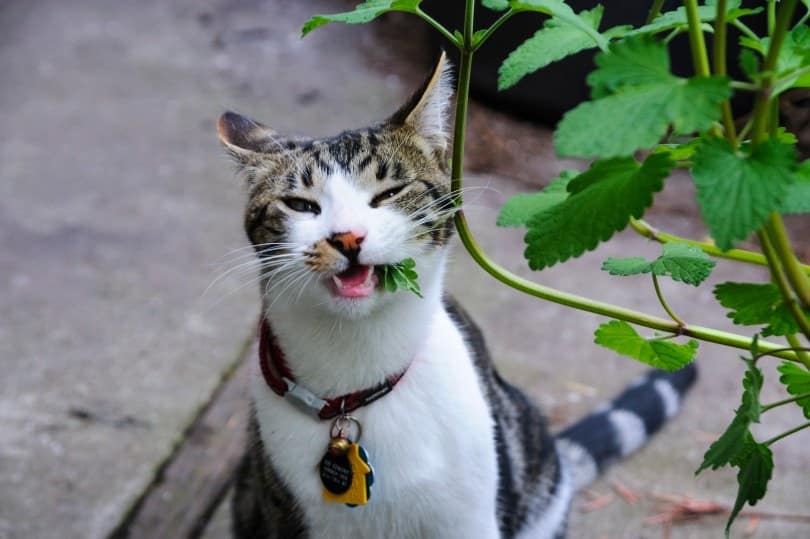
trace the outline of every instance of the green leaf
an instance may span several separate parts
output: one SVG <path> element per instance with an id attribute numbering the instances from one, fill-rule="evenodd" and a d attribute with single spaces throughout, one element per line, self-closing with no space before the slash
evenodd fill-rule
<path id="1" fill-rule="evenodd" d="M 760 61 L 756 54 L 750 50 L 746 49 L 742 49 L 739 58 L 739 64 L 742 70 L 749 79 L 755 82 L 759 81 Z"/>
<path id="2" fill-rule="evenodd" d="M 693 138 L 687 142 L 680 144 L 660 144 L 653 150 L 657 153 L 665 152 L 669 154 L 670 158 L 675 161 L 683 161 L 691 159 L 699 144 L 700 140 L 699 138 Z"/>
<path id="3" fill-rule="evenodd" d="M 764 379 L 761 372 L 752 361 L 746 361 L 748 368 L 743 379 L 743 393 L 740 406 L 735 412 L 735 416 L 722 435 L 713 443 L 705 453 L 703 462 L 695 473 L 698 474 L 705 469 L 709 468 L 714 469 L 730 464 L 734 464 L 745 448 L 745 443 L 751 436 L 749 428 L 751 423 L 759 421 L 760 409 L 759 397 Z"/>
<path id="4" fill-rule="evenodd" d="M 368 0 L 355 7 L 353 11 L 331 14 L 315 15 L 305 22 L 302 28 L 302 37 L 319 27 L 332 22 L 340 22 L 352 24 L 367 23 L 385 13 L 391 11 L 399 11 L 412 13 L 416 13 L 418 7 L 422 0 Z"/>
<path id="5" fill-rule="evenodd" d="M 640 257 L 620 258 L 608 258 L 603 264 L 602 269 L 613 275 L 632 275 L 652 272 L 658 276 L 670 275 L 674 280 L 697 286 L 708 277 L 716 263 L 698 248 L 682 243 L 668 243 L 663 246 L 663 254 L 652 262 Z"/>
<path id="6" fill-rule="evenodd" d="M 509 0 L 481 0 L 482 5 L 492 10 L 499 11 L 506 10 L 509 6 Z"/>
<path id="7" fill-rule="evenodd" d="M 697 198 L 703 218 L 718 246 L 724 250 L 730 249 L 736 241 L 745 239 L 754 231 L 762 226 L 771 212 L 779 211 L 791 185 L 795 180 L 794 172 L 795 158 L 793 147 L 774 140 L 767 141 L 745 153 L 735 150 L 723 139 L 706 136 L 696 151 L 692 173 L 697 189 Z"/>
<path id="8" fill-rule="evenodd" d="M 795 396 L 799 395 L 810 394 L 810 371 L 804 369 L 793 363 L 785 361 L 777 368 L 781 374 L 779 381 L 786 386 L 788 393 Z M 796 401 L 796 404 L 801 408 L 803 413 L 806 418 L 810 419 L 810 397 L 806 397 Z"/>
<path id="9" fill-rule="evenodd" d="M 540 69 L 551 63 L 583 50 L 592 48 L 597 46 L 593 39 L 578 27 L 560 19 L 552 18 L 545 22 L 543 28 L 539 30 L 510 53 L 499 68 L 498 89 L 504 90 L 518 83 L 523 77 Z M 598 5 L 593 10 L 580 12 L 579 17 L 597 31 L 603 12 L 602 5 Z"/>
<path id="10" fill-rule="evenodd" d="M 686 9 L 682 6 L 672 11 L 664 12 L 658 16 L 649 24 L 643 26 L 633 31 L 630 35 L 668 31 L 680 27 L 686 27 L 688 24 Z M 741 0 L 732 0 L 727 3 L 727 22 L 731 22 L 736 19 L 743 16 L 760 12 L 762 8 L 750 9 L 738 9 L 741 3 Z M 717 11 L 716 6 L 716 1 L 707 1 L 706 5 L 698 6 L 697 12 L 700 22 L 709 22 L 715 20 Z"/>
<path id="11" fill-rule="evenodd" d="M 607 157 L 629 155 L 639 149 L 652 147 L 671 129 L 674 134 L 686 134 L 707 129 L 720 117 L 719 103 L 731 95 L 728 79 L 721 77 L 697 77 L 686 79 L 672 75 L 665 45 L 645 37 L 635 37 L 614 43 L 608 52 L 597 55 L 596 61 L 599 68 L 588 77 L 595 100 L 583 103 L 565 114 L 555 133 L 555 149 L 562 156 Z"/>
<path id="12" fill-rule="evenodd" d="M 756 325 L 769 323 L 774 309 L 782 300 L 778 288 L 772 284 L 764 284 L 725 282 L 716 286 L 713 293 L 721 305 L 732 310 L 727 315 L 736 325 Z"/>
<path id="13" fill-rule="evenodd" d="M 780 213 L 787 214 L 810 213 L 810 160 L 804 160 L 795 174 L 795 182 L 788 189 L 781 207 Z"/>
<path id="14" fill-rule="evenodd" d="M 550 182 L 548 186 L 536 193 L 528 194 L 521 193 L 510 197 L 501 208 L 496 222 L 497 226 L 525 226 L 531 219 L 536 214 L 560 203 L 568 197 L 567 186 L 570 180 L 580 172 L 573 170 L 566 170 L 561 172 L 560 176 Z"/>
<path id="15" fill-rule="evenodd" d="M 574 12 L 571 7 L 562 0 L 509 0 L 509 7 L 515 10 L 528 11 L 535 11 L 549 15 L 565 23 L 572 25 L 591 37 L 595 45 L 603 49 L 607 49 L 609 39 L 595 30 L 589 21 Z M 501 6 L 503 2 L 494 2 L 496 5 Z"/>
<path id="16" fill-rule="evenodd" d="M 382 267 L 383 279 L 383 285 L 386 291 L 393 293 L 399 290 L 411 291 L 421 298 L 423 296 L 417 281 L 418 275 L 415 270 L 415 262 L 412 258 L 408 258 L 396 264 L 390 264 Z"/>
<path id="17" fill-rule="evenodd" d="M 663 182 L 674 164 L 665 154 L 653 154 L 640 166 L 635 160 L 629 157 L 598 161 L 592 164 L 589 169 L 568 183 L 569 197 L 562 202 L 535 215 L 528 223 L 528 231 L 524 238 L 527 245 L 524 255 L 532 269 L 538 270 L 580 255 L 587 250 L 593 250 L 600 241 L 605 241 L 628 224 L 630 217 L 640 218 L 646 208 L 652 204 L 653 194 L 661 190 Z"/>
<path id="18" fill-rule="evenodd" d="M 685 344 L 679 344 L 671 342 L 652 339 L 648 340 L 641 337 L 630 325 L 623 321 L 614 320 L 600 325 L 595 334 L 595 342 L 618 353 L 632 358 L 651 366 L 668 371 L 674 371 L 682 368 L 693 361 L 699 345 L 697 341 L 691 339 Z"/>
<path id="19" fill-rule="evenodd" d="M 735 465 L 740 469 L 737 476 L 738 486 L 738 493 L 726 526 L 727 536 L 731 526 L 745 503 L 753 506 L 765 495 L 768 483 L 772 476 L 773 466 L 772 452 L 767 445 L 756 442 L 750 435 L 745 441 L 744 449 Z"/>

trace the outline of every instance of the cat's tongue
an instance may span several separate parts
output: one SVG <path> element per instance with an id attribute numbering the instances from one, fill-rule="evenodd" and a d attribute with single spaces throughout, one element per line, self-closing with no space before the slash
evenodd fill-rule
<path id="1" fill-rule="evenodd" d="M 332 279 L 336 295 L 343 297 L 365 297 L 372 294 L 377 284 L 377 277 L 373 270 L 373 266 L 359 265 L 354 265 L 342 273 L 335 275 Z"/>

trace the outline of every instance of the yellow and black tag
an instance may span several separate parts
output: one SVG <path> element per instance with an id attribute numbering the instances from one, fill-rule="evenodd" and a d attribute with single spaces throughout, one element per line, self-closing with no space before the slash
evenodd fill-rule
<path id="1" fill-rule="evenodd" d="M 337 503 L 344 503 L 352 507 L 368 503 L 371 486 L 374 480 L 374 473 L 364 448 L 356 443 L 351 443 L 347 439 L 338 437 L 331 440 L 327 451 L 320 463 L 320 475 L 323 486 L 323 499 L 328 502 Z"/>

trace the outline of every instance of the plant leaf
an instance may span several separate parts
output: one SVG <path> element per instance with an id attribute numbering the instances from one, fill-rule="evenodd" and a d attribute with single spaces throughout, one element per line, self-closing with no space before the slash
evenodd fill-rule
<path id="1" fill-rule="evenodd" d="M 695 153 L 692 173 L 697 189 L 697 198 L 703 218 L 718 246 L 724 250 L 730 249 L 736 241 L 747 238 L 753 231 L 761 227 L 771 212 L 779 211 L 791 185 L 795 180 L 794 170 L 795 158 L 793 147 L 774 140 L 768 140 L 746 153 L 736 152 L 725 139 L 705 137 Z"/>
<path id="2" fill-rule="evenodd" d="M 501 11 L 506 10 L 509 6 L 509 0 L 481 0 L 482 5 L 487 8 L 493 10 L 497 11 Z"/>
<path id="3" fill-rule="evenodd" d="M 551 181 L 543 190 L 532 194 L 521 193 L 510 197 L 500 209 L 496 224 L 503 227 L 512 226 L 525 226 L 531 219 L 536 214 L 560 203 L 568 197 L 567 186 L 570 180 L 580 172 L 573 170 L 566 170 L 561 172 L 560 176 Z"/>
<path id="4" fill-rule="evenodd" d="M 666 154 L 652 154 L 640 165 L 630 157 L 597 161 L 587 170 L 568 183 L 569 197 L 562 202 L 535 215 L 528 223 L 528 231 L 524 238 L 527 245 L 524 255 L 528 260 L 531 268 L 537 270 L 580 255 L 587 250 L 593 250 L 599 242 L 608 240 L 613 234 L 626 226 L 631 216 L 639 218 L 652 203 L 653 194 L 663 188 L 663 182 L 674 164 Z"/>
<path id="5" fill-rule="evenodd" d="M 592 38 L 578 27 L 560 19 L 552 18 L 545 21 L 544 26 L 510 53 L 499 68 L 498 89 L 504 90 L 518 83 L 523 77 L 540 69 L 551 63 L 583 50 L 598 46 Z M 579 17 L 597 31 L 603 12 L 603 6 L 599 5 L 591 10 L 580 12 Z"/>
<path id="6" fill-rule="evenodd" d="M 810 394 L 810 371 L 804 369 L 793 363 L 785 361 L 777 369 L 781 374 L 779 381 L 786 386 L 788 393 L 795 396 L 797 395 Z M 801 408 L 803 413 L 806 418 L 810 419 L 810 397 L 806 397 L 796 401 L 796 404 Z"/>
<path id="7" fill-rule="evenodd" d="M 356 6 L 352 11 L 333 14 L 329 14 L 315 15 L 305 22 L 302 28 L 302 37 L 305 36 L 313 30 L 317 28 L 332 22 L 340 22 L 352 24 L 366 23 L 389 11 L 399 11 L 411 13 L 416 13 L 418 7 L 422 0 L 368 0 Z"/>
<path id="8" fill-rule="evenodd" d="M 775 308 L 782 300 L 778 288 L 772 284 L 764 284 L 725 282 L 716 286 L 713 293 L 721 305 L 732 310 L 727 315 L 736 325 L 754 325 L 765 324 L 769 322 Z"/>
<path id="9" fill-rule="evenodd" d="M 765 495 L 768 483 L 772 476 L 773 466 L 772 452 L 767 445 L 756 442 L 750 434 L 744 443 L 744 449 L 737 459 L 734 465 L 740 469 L 737 475 L 738 489 L 737 496 L 726 526 L 727 536 L 731 526 L 745 503 L 753 506 Z"/>
<path id="10" fill-rule="evenodd" d="M 795 175 L 796 180 L 788 189 L 781 207 L 780 213 L 787 214 L 810 213 L 810 160 L 805 160 L 799 167 Z"/>
<path id="11" fill-rule="evenodd" d="M 663 246 L 663 253 L 655 260 L 650 262 L 641 257 L 621 258 L 608 258 L 603 264 L 602 269 L 613 275 L 620 275 L 625 276 L 652 272 L 658 276 L 670 275 L 674 280 L 697 286 L 708 277 L 716 263 L 698 248 L 682 243 L 668 243 Z"/>
<path id="12" fill-rule="evenodd" d="M 382 267 L 383 277 L 383 285 L 386 291 L 393 293 L 400 289 L 413 292 L 419 297 L 423 297 L 422 293 L 417 281 L 418 275 L 415 269 L 415 262 L 412 258 L 408 258 L 396 264 L 390 264 Z"/>
<path id="13" fill-rule="evenodd" d="M 630 35 L 646 33 L 656 33 L 670 30 L 680 27 L 686 27 L 688 23 L 685 7 L 681 6 L 674 10 L 661 13 L 650 23 L 632 31 Z M 760 12 L 763 8 L 749 9 L 738 9 L 742 0 L 730 0 L 727 4 L 727 21 L 730 22 L 742 16 Z M 697 12 L 700 22 L 709 22 L 715 20 L 717 11 L 716 6 L 716 1 L 707 1 L 706 5 L 698 6 Z"/>
<path id="14" fill-rule="evenodd" d="M 698 342 L 691 339 L 685 344 L 681 344 L 653 339 L 649 340 L 643 338 L 626 322 L 614 320 L 600 325 L 595 334 L 595 342 L 620 354 L 630 357 L 648 365 L 668 371 L 674 371 L 682 368 L 693 361 L 698 347 Z"/>
<path id="15" fill-rule="evenodd" d="M 557 127 L 555 134 L 555 148 L 561 156 L 575 155 L 586 157 L 611 157 L 629 155 L 637 150 L 654 146 L 671 128 L 675 134 L 686 134 L 707 129 L 720 115 L 719 103 L 731 95 L 728 79 L 721 77 L 696 77 L 685 79 L 671 74 L 665 45 L 646 37 L 634 37 L 613 44 L 608 52 L 597 55 L 596 61 L 599 68 L 588 77 L 595 100 L 586 102 L 567 112 Z"/>
<path id="16" fill-rule="evenodd" d="M 580 29 L 584 33 L 590 36 L 594 43 L 602 49 L 607 49 L 609 39 L 595 30 L 589 21 L 574 12 L 571 7 L 562 0 L 509 0 L 509 5 L 512 9 L 524 11 L 534 11 L 546 14 Z M 495 4 L 500 6 L 503 3 L 495 1 Z"/>
<path id="17" fill-rule="evenodd" d="M 713 443 L 705 453 L 703 462 L 695 473 L 698 474 L 705 469 L 709 468 L 714 469 L 730 464 L 734 464 L 744 449 L 745 443 L 751 436 L 749 428 L 751 423 L 759 421 L 760 409 L 759 397 L 764 379 L 761 372 L 752 361 L 746 361 L 748 368 L 744 376 L 742 384 L 744 390 L 742 395 L 740 407 L 735 411 L 735 416 L 722 435 Z"/>

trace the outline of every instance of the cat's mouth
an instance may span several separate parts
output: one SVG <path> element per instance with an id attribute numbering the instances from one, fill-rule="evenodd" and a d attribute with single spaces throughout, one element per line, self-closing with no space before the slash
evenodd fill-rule
<path id="1" fill-rule="evenodd" d="M 378 282 L 378 278 L 374 270 L 374 266 L 354 264 L 344 271 L 333 276 L 331 280 L 331 288 L 334 294 L 340 297 L 355 298 L 361 298 L 370 296 L 374 291 Z"/>

